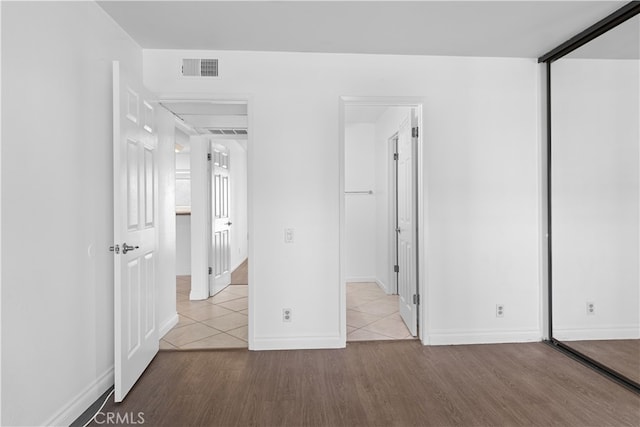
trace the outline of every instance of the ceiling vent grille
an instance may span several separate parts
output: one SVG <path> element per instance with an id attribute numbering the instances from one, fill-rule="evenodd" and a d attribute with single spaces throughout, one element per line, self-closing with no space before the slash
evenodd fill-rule
<path id="1" fill-rule="evenodd" d="M 211 134 L 216 135 L 246 135 L 248 134 L 247 129 L 242 129 L 237 128 L 233 129 L 208 129 Z"/>
<path id="2" fill-rule="evenodd" d="M 218 59 L 190 59 L 186 58 L 182 60 L 182 75 L 185 76 L 208 77 L 218 77 Z"/>

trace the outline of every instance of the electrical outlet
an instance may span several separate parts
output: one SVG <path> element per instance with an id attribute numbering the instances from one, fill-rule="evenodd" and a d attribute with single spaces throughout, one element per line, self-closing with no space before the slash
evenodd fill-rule
<path id="1" fill-rule="evenodd" d="M 282 316 L 283 322 L 291 322 L 292 320 L 292 310 L 289 308 L 283 308 L 282 311 Z"/>
<path id="2" fill-rule="evenodd" d="M 293 243 L 294 241 L 294 229 L 292 228 L 285 228 L 284 231 L 284 242 L 287 243 Z"/>
<path id="3" fill-rule="evenodd" d="M 586 314 L 589 315 L 595 315 L 595 303 L 593 302 L 587 301 L 586 304 Z"/>
<path id="4" fill-rule="evenodd" d="M 505 306 L 502 304 L 497 304 L 496 307 L 496 317 L 500 318 L 504 317 L 505 311 Z"/>

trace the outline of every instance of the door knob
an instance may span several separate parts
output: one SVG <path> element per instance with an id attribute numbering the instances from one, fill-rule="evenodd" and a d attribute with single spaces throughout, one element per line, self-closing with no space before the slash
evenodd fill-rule
<path id="1" fill-rule="evenodd" d="M 230 221 L 225 224 L 228 226 L 232 225 L 232 221 L 231 223 Z"/>
<path id="2" fill-rule="evenodd" d="M 135 246 L 127 245 L 125 241 L 122 246 L 122 253 L 125 254 L 129 251 L 132 251 L 139 248 L 139 246 Z"/>

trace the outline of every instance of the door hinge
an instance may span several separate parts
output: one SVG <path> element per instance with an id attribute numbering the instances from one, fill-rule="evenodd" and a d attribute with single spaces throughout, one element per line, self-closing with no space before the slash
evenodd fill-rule
<path id="1" fill-rule="evenodd" d="M 415 294 L 413 296 L 413 304 L 419 305 L 418 304 L 420 303 L 420 299 L 419 295 Z"/>
<path id="2" fill-rule="evenodd" d="M 399 272 L 399 265 L 394 265 L 394 272 L 397 273 Z"/>
<path id="3" fill-rule="evenodd" d="M 211 153 L 207 153 L 207 160 L 209 161 L 213 160 L 212 159 Z"/>
<path id="4" fill-rule="evenodd" d="M 212 267 L 208 267 L 208 274 L 211 275 L 212 275 L 213 271 Z"/>
<path id="5" fill-rule="evenodd" d="M 417 138 L 419 135 L 419 128 L 417 127 L 413 127 L 412 130 L 412 136 L 413 138 Z"/>
<path id="6" fill-rule="evenodd" d="M 394 153 L 393 156 L 393 160 L 398 160 L 398 153 Z"/>

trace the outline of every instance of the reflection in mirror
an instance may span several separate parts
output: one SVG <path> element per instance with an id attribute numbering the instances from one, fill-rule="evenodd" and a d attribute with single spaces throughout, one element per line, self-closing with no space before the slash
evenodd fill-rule
<path id="1" fill-rule="evenodd" d="M 640 14 L 554 62 L 551 67 L 551 161 L 552 305 L 553 337 L 585 355 L 640 384 Z"/>

